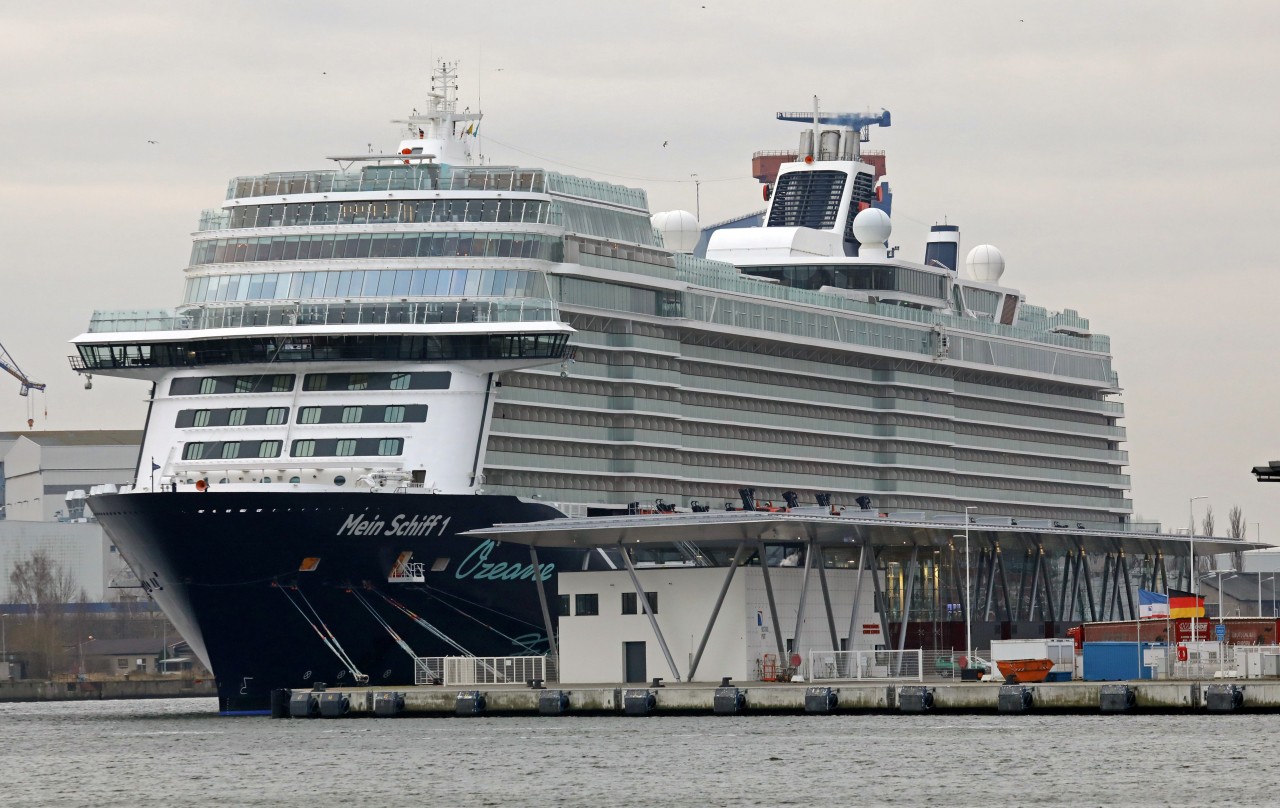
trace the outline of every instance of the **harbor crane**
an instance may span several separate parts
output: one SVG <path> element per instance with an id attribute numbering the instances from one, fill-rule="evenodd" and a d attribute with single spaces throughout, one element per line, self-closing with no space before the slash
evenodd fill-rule
<path id="1" fill-rule="evenodd" d="M 0 342 L 0 368 L 8 373 L 18 380 L 21 386 L 19 392 L 21 396 L 29 397 L 31 391 L 43 392 L 47 388 L 45 384 L 33 381 L 22 371 L 4 346 Z M 34 404 L 29 398 L 27 423 L 29 428 L 34 427 Z"/>

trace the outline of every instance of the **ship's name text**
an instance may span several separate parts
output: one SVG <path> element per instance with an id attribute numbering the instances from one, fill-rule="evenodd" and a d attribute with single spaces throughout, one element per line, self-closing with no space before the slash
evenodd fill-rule
<path id="1" fill-rule="evenodd" d="M 410 518 L 403 514 L 398 514 L 388 522 L 379 515 L 369 518 L 363 514 L 357 515 L 351 514 L 337 532 L 337 536 L 378 536 L 421 537 L 433 535 L 444 535 L 451 518 L 438 515 L 420 516 L 416 514 Z"/>
<path id="2" fill-rule="evenodd" d="M 480 544 L 464 559 L 455 572 L 456 579 L 490 580 L 532 580 L 535 572 L 534 565 L 509 562 L 488 562 L 490 554 L 497 545 L 493 540 L 486 540 Z M 540 563 L 541 580 L 548 581 L 553 578 L 555 563 Z"/>

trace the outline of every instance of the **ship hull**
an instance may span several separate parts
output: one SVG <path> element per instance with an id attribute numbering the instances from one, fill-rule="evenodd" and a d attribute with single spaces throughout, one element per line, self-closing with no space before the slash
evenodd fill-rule
<path id="1" fill-rule="evenodd" d="M 537 521 L 562 515 L 552 507 L 503 496 L 407 495 L 366 493 L 230 492 L 95 495 L 90 506 L 149 593 L 216 677 L 221 711 L 266 710 L 272 689 L 353 683 L 366 675 L 370 686 L 404 686 L 414 683 L 414 657 L 459 655 L 504 656 L 546 653 L 548 645 L 528 547 L 460 538 L 458 533 L 496 523 Z M 555 570 L 583 567 L 584 551 L 547 549 L 538 556 L 552 615 L 557 613 Z M 425 565 L 422 582 L 387 582 L 398 557 L 408 552 Z"/>

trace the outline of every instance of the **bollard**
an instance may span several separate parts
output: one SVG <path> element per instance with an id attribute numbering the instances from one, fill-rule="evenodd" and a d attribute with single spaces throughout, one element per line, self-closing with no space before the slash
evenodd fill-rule
<path id="1" fill-rule="evenodd" d="M 287 688 L 279 688 L 271 690 L 270 703 L 271 718 L 288 718 L 290 714 L 289 706 L 292 694 L 291 690 Z"/>
<path id="2" fill-rule="evenodd" d="M 1032 690 L 1026 686 L 1014 684 L 1012 685 L 1002 685 L 999 692 L 998 703 L 998 712 L 1003 713 L 1025 713 L 1031 710 L 1034 702 Z"/>

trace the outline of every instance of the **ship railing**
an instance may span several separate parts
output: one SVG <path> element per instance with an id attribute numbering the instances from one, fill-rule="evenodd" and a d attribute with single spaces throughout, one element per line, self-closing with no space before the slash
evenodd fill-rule
<path id="1" fill-rule="evenodd" d="M 388 576 L 388 583 L 423 583 L 425 580 L 425 563 L 421 562 L 408 562 L 403 564 L 398 564 L 393 568 Z"/>
<path id="2" fill-rule="evenodd" d="M 807 658 L 804 672 L 808 681 L 853 680 L 907 680 L 924 681 L 923 652 L 920 648 L 902 651 L 886 650 L 854 650 L 850 651 L 810 650 Z"/>
<path id="3" fill-rule="evenodd" d="M 93 314 L 88 329 L 90 333 L 130 332 L 323 325 L 429 325 L 459 323 L 537 322 L 558 320 L 556 302 L 543 298 L 496 298 L 440 301 L 357 303 L 336 303 L 224 306 L 156 311 L 98 311 Z"/>

